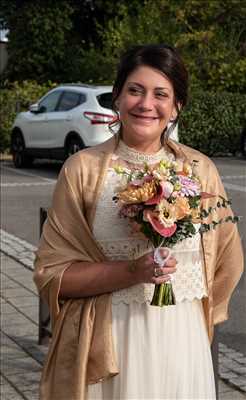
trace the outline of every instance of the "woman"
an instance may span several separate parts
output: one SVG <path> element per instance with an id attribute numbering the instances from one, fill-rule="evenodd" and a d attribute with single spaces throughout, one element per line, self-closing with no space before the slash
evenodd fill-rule
<path id="1" fill-rule="evenodd" d="M 237 227 L 233 224 L 223 224 L 216 230 L 208 232 L 201 238 L 199 234 L 176 245 L 164 269 L 155 264 L 153 251 L 140 235 L 132 233 L 127 221 L 118 217 L 118 210 L 112 199 L 120 180 L 112 166 L 119 165 L 138 168 L 145 162 L 154 165 L 163 159 L 192 162 L 195 158 L 203 191 L 224 195 L 224 190 L 215 167 L 207 157 L 192 149 L 169 140 L 170 131 L 166 126 L 175 125 L 187 100 L 187 72 L 176 50 L 166 45 L 135 46 L 122 57 L 113 91 L 113 103 L 120 117 L 120 126 L 118 135 L 101 145 L 77 153 L 64 164 L 56 186 L 53 201 L 37 253 L 34 278 L 40 292 L 49 304 L 53 326 L 53 338 L 43 372 L 41 384 L 41 400 L 123 399 L 215 399 L 214 381 L 209 342 L 213 336 L 213 325 L 226 320 L 229 299 L 242 271 L 242 252 Z M 166 282 L 171 275 L 177 302 L 175 306 L 159 308 L 150 305 L 154 284 Z M 206 199 L 205 207 L 212 205 L 212 199 Z M 224 208 L 220 215 L 224 216 L 230 211 Z M 162 249 L 163 257 L 167 256 L 166 250 Z"/>

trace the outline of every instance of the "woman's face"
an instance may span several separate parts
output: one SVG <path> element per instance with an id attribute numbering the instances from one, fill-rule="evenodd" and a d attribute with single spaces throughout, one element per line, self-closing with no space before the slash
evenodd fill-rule
<path id="1" fill-rule="evenodd" d="M 120 119 L 122 123 L 123 140 L 128 144 L 136 145 L 145 143 L 157 148 L 159 148 L 161 134 L 171 119 L 175 118 L 177 114 L 174 102 L 174 91 L 171 82 L 159 71 L 147 66 L 140 66 L 129 75 L 117 100 L 117 104 L 120 114 Z"/>

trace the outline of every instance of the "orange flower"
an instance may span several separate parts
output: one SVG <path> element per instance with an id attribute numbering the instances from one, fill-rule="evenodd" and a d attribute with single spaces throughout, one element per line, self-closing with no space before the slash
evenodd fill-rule
<path id="1" fill-rule="evenodd" d="M 145 182 L 142 187 L 140 187 L 132 185 L 128 185 L 127 189 L 126 189 L 118 194 L 118 197 L 120 201 L 124 204 L 136 204 L 140 203 L 145 202 L 156 195 L 157 192 L 156 187 L 154 180 L 153 180 L 149 182 Z"/>
<path id="2" fill-rule="evenodd" d="M 191 210 L 188 201 L 188 199 L 184 197 L 177 197 L 175 202 L 175 206 L 176 216 L 177 220 L 179 220 L 183 218 L 191 213 Z"/>

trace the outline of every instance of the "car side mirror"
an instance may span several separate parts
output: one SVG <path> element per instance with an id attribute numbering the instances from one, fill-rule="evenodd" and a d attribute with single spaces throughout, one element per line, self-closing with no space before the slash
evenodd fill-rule
<path id="1" fill-rule="evenodd" d="M 45 106 L 41 106 L 41 108 L 38 103 L 37 103 L 30 105 L 29 110 L 29 111 L 35 114 L 40 113 L 44 113 L 46 111 L 46 107 Z"/>
<path id="2" fill-rule="evenodd" d="M 37 103 L 30 105 L 29 110 L 30 112 L 34 113 L 38 113 L 39 111 L 39 104 Z"/>

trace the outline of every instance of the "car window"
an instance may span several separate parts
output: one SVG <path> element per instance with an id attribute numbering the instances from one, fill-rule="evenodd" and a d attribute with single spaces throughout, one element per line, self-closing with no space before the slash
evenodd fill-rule
<path id="1" fill-rule="evenodd" d="M 101 94 L 97 96 L 98 103 L 103 107 L 112 110 L 112 92 L 107 92 L 102 94 Z"/>
<path id="2" fill-rule="evenodd" d="M 67 111 L 72 109 L 81 104 L 85 101 L 85 95 L 82 94 L 77 92 L 73 92 L 65 91 L 63 94 L 57 109 L 59 111 Z"/>
<path id="3" fill-rule="evenodd" d="M 55 111 L 57 104 L 59 98 L 61 94 L 61 91 L 54 91 L 45 97 L 39 104 L 39 108 L 42 109 L 42 112 L 50 112 Z"/>

